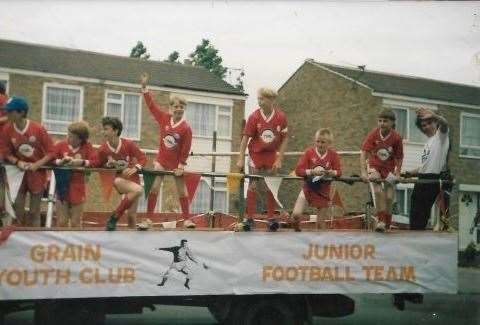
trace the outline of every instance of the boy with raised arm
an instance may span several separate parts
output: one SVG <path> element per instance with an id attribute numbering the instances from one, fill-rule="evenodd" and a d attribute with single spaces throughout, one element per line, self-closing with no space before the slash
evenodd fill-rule
<path id="1" fill-rule="evenodd" d="M 170 96 L 170 108 L 165 108 L 158 105 L 154 102 L 152 95 L 147 89 L 148 76 L 145 72 L 141 77 L 141 81 L 142 91 L 146 105 L 159 126 L 159 150 L 154 165 L 154 170 L 162 170 L 173 171 L 175 175 L 175 183 L 182 213 L 184 220 L 184 227 L 191 228 L 195 228 L 195 225 L 189 217 L 189 201 L 188 194 L 183 175 L 192 142 L 192 131 L 184 116 L 187 103 L 185 99 L 179 96 Z M 163 176 L 157 176 L 153 184 L 148 198 L 147 209 L 147 213 L 152 213 L 155 207 L 156 201 L 161 184 L 163 180 Z"/>

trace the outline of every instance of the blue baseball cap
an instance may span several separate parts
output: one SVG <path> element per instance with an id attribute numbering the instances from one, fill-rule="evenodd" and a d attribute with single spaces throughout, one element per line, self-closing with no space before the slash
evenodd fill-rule
<path id="1" fill-rule="evenodd" d="M 6 112 L 17 111 L 21 111 L 28 112 L 29 107 L 27 101 L 23 98 L 14 96 L 9 99 L 5 105 L 5 108 L 4 108 Z"/>

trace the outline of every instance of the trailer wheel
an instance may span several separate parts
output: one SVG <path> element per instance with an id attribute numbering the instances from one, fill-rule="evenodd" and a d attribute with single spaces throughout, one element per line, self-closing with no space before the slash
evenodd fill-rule
<path id="1" fill-rule="evenodd" d="M 34 313 L 34 325 L 55 325 L 59 324 L 80 325 L 104 325 L 106 317 L 104 312 L 90 306 L 86 306 L 81 303 L 63 302 L 43 302 L 36 305 Z"/>
<path id="2" fill-rule="evenodd" d="M 232 303 L 231 299 L 218 299 L 220 300 L 216 300 L 208 306 L 208 309 L 215 319 L 216 320 L 221 324 L 226 323 L 228 323 L 228 319 L 231 314 L 232 310 Z"/>
<path id="3" fill-rule="evenodd" d="M 280 299 L 276 298 L 264 298 L 266 299 L 256 300 L 251 302 L 247 301 L 243 304 L 239 304 L 235 310 L 233 316 L 233 324 L 238 325 L 299 325 L 303 324 L 303 317 L 297 314 L 294 307 Z"/>

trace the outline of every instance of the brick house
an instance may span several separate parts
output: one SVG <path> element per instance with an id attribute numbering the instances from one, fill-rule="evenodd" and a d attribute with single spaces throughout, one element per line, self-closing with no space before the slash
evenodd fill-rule
<path id="1" fill-rule="evenodd" d="M 30 105 L 29 118 L 41 122 L 55 139 L 62 139 L 66 134 L 66 128 L 69 123 L 83 119 L 93 127 L 92 143 L 99 144 L 102 140 L 100 129 L 100 119 L 106 115 L 119 117 L 124 125 L 123 137 L 134 139 L 148 155 L 150 167 L 156 154 L 158 146 L 158 127 L 142 100 L 139 83 L 139 75 L 146 70 L 150 75 L 151 83 L 150 88 L 159 104 L 167 106 L 170 94 L 177 94 L 186 98 L 188 103 L 186 117 L 192 128 L 194 137 L 191 151 L 212 151 L 213 130 L 218 132 L 217 151 L 231 151 L 239 146 L 240 131 L 245 109 L 245 94 L 203 68 L 184 64 L 178 64 L 149 60 L 148 61 L 113 55 L 5 40 L 0 40 L 0 82 L 6 83 L 8 94 L 27 97 Z M 89 177 L 87 211 L 110 211 L 118 196 L 111 202 L 103 202 L 97 175 Z M 210 195 L 210 179 L 202 179 L 191 207 L 194 212 L 208 210 Z M 167 177 L 156 211 L 176 210 L 177 200 L 170 197 L 175 193 L 172 180 Z M 215 210 L 220 211 L 229 211 L 229 201 L 225 179 L 216 179 L 215 184 Z M 188 169 L 195 171 L 211 171 L 211 157 L 190 157 Z M 216 171 L 225 172 L 230 171 L 230 158 L 217 158 Z M 146 205 L 143 197 L 138 211 L 145 211 Z"/>
<path id="2" fill-rule="evenodd" d="M 451 135 L 451 149 L 449 165 L 457 181 L 451 204 L 451 215 L 454 219 L 454 226 L 458 227 L 460 235 L 460 249 L 464 249 L 471 241 L 480 242 L 480 230 L 471 235 L 469 231 L 474 217 L 480 207 L 480 88 L 471 86 L 427 79 L 325 64 L 307 59 L 279 90 L 279 103 L 289 118 L 289 149 L 300 150 L 311 144 L 314 131 L 320 127 L 330 127 L 334 132 L 336 150 L 359 150 L 362 140 L 370 129 L 376 126 L 376 117 L 381 108 L 388 107 L 395 111 L 397 118 L 396 128 L 404 138 L 405 158 L 403 164 L 403 170 L 409 170 L 419 165 L 421 154 L 426 137 L 415 127 L 415 108 L 426 107 L 437 111 L 448 119 Z M 348 210 L 362 211 L 368 194 L 365 184 L 357 184 L 352 186 L 337 184 Z M 397 214 L 407 216 L 409 212 L 411 185 L 397 185 Z M 345 174 L 360 174 L 358 156 L 341 158 Z M 282 189 L 281 196 L 291 206 L 300 184 L 290 183 Z M 297 158 L 289 158 L 286 162 L 286 168 L 291 171 Z"/>

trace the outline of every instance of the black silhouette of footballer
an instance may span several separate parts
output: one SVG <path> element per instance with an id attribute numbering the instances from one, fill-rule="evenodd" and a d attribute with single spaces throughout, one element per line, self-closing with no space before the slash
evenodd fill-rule
<path id="1" fill-rule="evenodd" d="M 188 260 L 190 260 L 197 264 L 199 264 L 193 255 L 187 244 L 188 241 L 185 239 L 180 240 L 180 246 L 176 246 L 163 248 L 157 248 L 157 250 L 167 251 L 173 253 L 173 260 L 169 267 L 163 274 L 161 283 L 157 284 L 157 286 L 163 286 L 166 282 L 168 278 L 170 271 L 174 269 L 179 272 L 185 274 L 186 278 L 184 285 L 187 289 L 190 289 L 189 284 L 191 277 L 191 270 L 188 265 Z M 209 268 L 205 263 L 201 263 L 204 269 L 208 269 Z"/>

